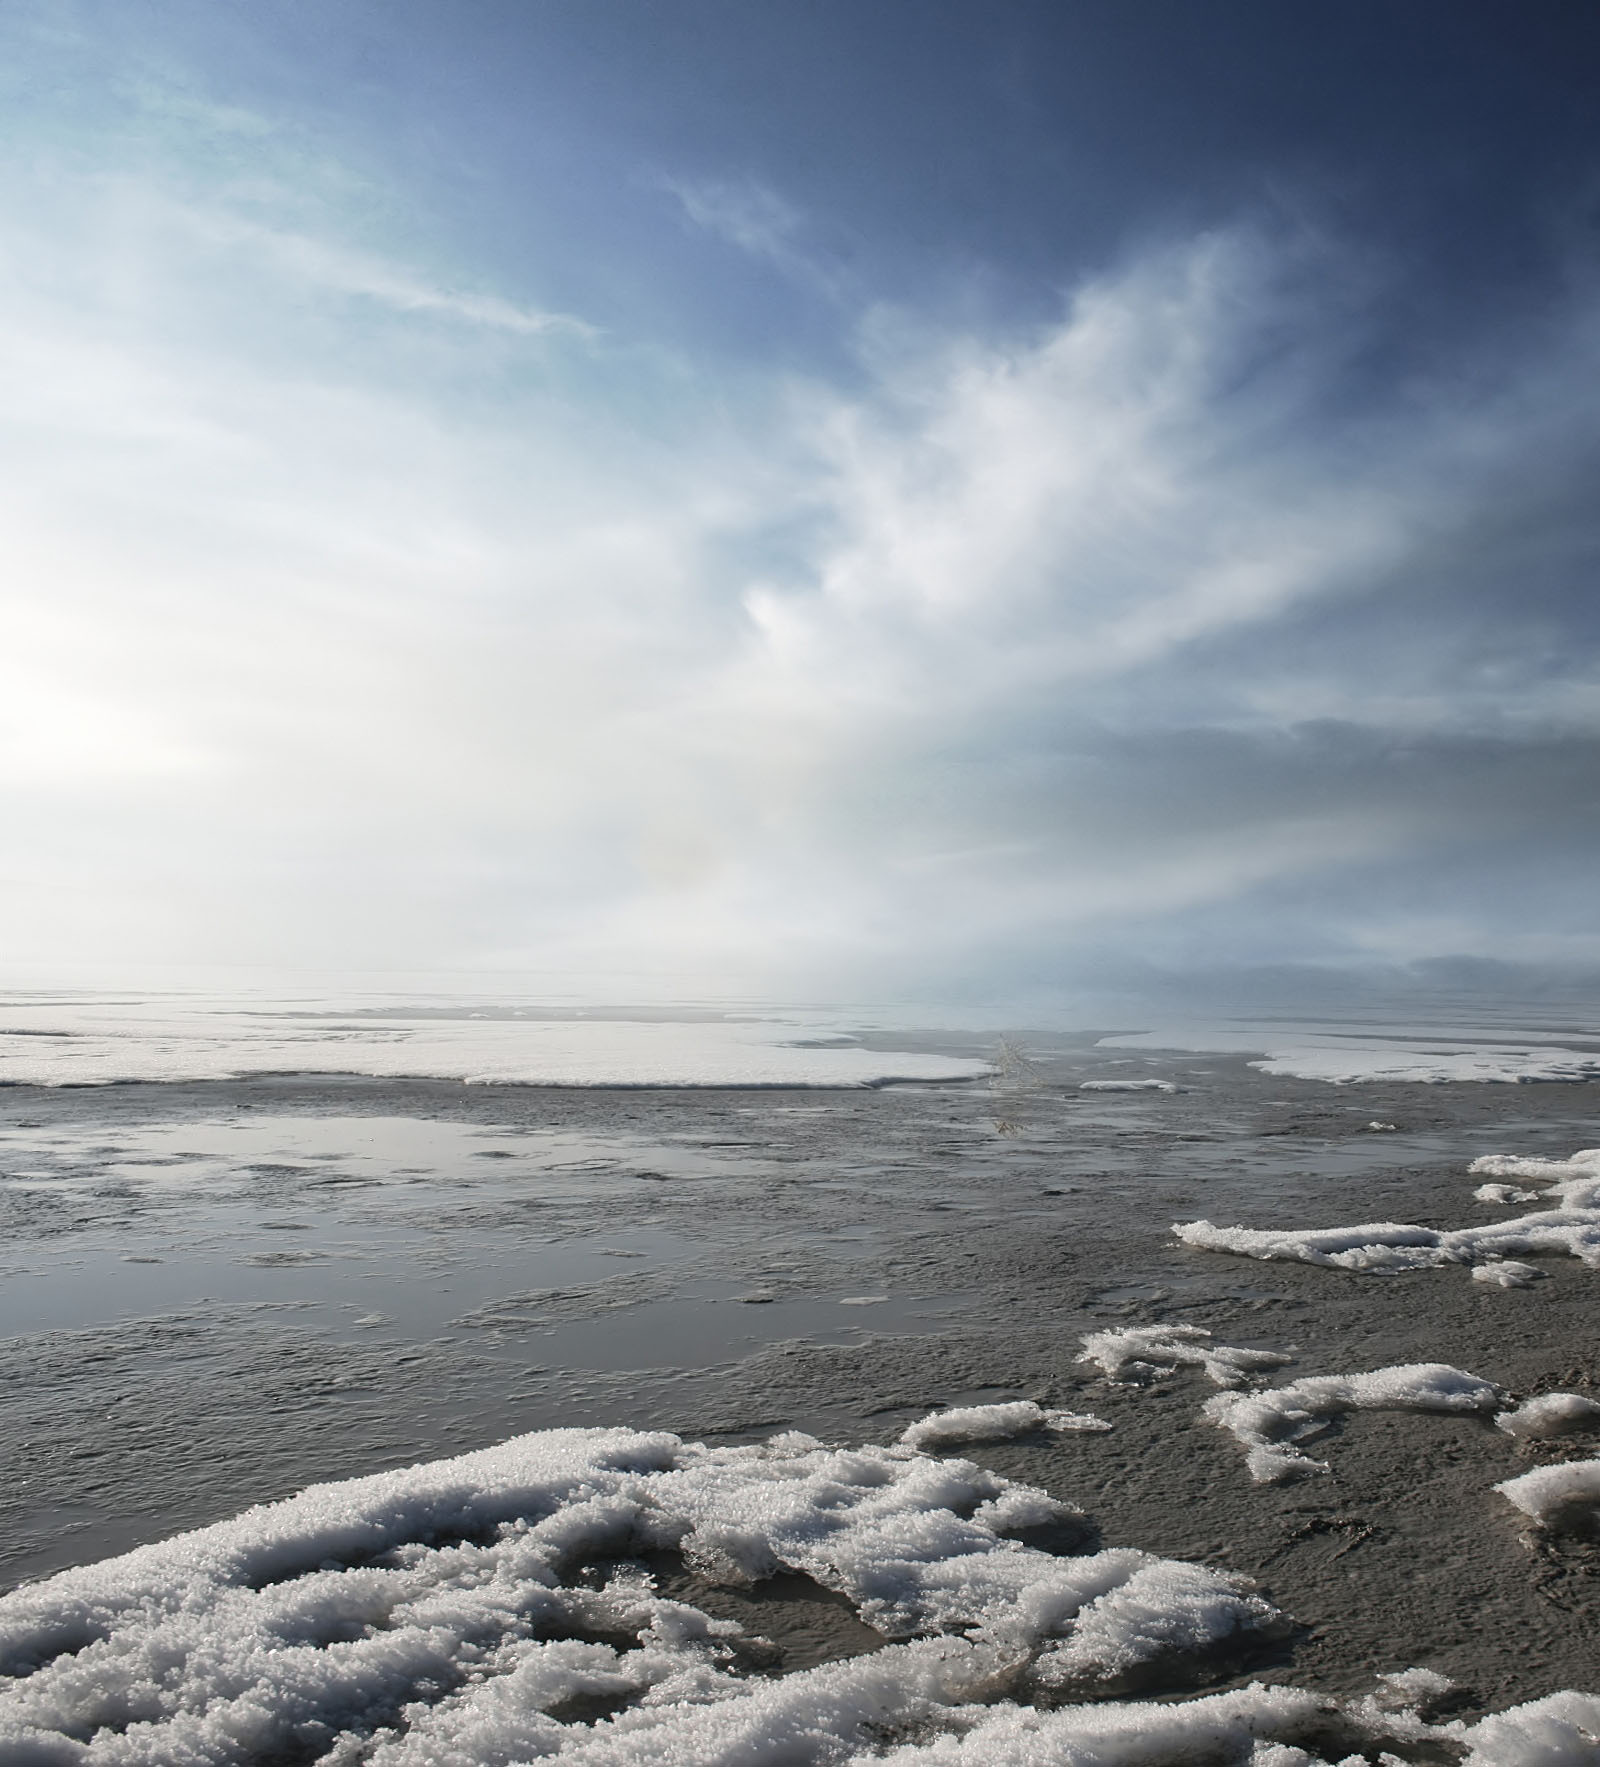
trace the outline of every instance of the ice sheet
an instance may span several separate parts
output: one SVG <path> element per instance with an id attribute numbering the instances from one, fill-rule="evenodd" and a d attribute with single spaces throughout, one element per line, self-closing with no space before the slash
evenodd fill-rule
<path id="1" fill-rule="evenodd" d="M 759 1022 L 417 1017 L 297 1012 L 281 1006 L 245 1012 L 233 1004 L 137 1002 L 0 1006 L 0 1083 L 52 1086 L 226 1079 L 265 1074 L 328 1073 L 528 1085 L 669 1087 L 870 1086 L 896 1081 L 958 1080 L 987 1075 L 992 1065 L 982 1059 L 866 1050 L 847 1035 L 774 1019 Z"/>

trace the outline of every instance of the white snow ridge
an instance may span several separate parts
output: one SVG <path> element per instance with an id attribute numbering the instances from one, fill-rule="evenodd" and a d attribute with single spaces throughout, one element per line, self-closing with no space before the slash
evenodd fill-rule
<path id="1" fill-rule="evenodd" d="M 1483 1203 L 1522 1203 L 1538 1197 L 1558 1202 L 1559 1206 L 1493 1223 L 1449 1230 L 1390 1222 L 1321 1229 L 1254 1229 L 1218 1226 L 1206 1220 L 1173 1224 L 1175 1236 L 1194 1247 L 1269 1260 L 1292 1260 L 1370 1274 L 1385 1274 L 1457 1264 L 1474 1265 L 1472 1277 L 1485 1284 L 1504 1288 L 1525 1287 L 1541 1273 L 1526 1264 L 1503 1262 L 1515 1254 L 1566 1253 L 1591 1268 L 1600 1267 L 1600 1149 L 1580 1151 L 1564 1162 L 1494 1154 L 1472 1162 L 1472 1174 L 1552 1180 L 1541 1193 L 1502 1184 L 1483 1184 L 1472 1194 Z"/>
<path id="2" fill-rule="evenodd" d="M 832 1762 L 865 1741 L 1010 1690 L 1088 1688 L 1166 1658 L 1192 1656 L 1276 1617 L 1237 1577 L 1125 1548 L 1063 1558 L 1002 1536 L 1064 1514 L 1050 1497 L 961 1461 L 933 1460 L 902 1447 L 834 1450 L 801 1435 L 716 1450 L 630 1430 L 552 1430 L 478 1453 L 311 1490 L 227 1522 L 23 1588 L 0 1600 L 0 1759 L 150 1767 L 288 1759 L 392 1767 L 476 1767 L 557 1755 L 595 1762 Z M 752 1669 L 740 1626 L 658 1594 L 636 1554 L 676 1550 L 709 1581 L 752 1584 L 783 1568 L 843 1595 L 890 1644 L 875 1653 L 774 1678 Z M 573 1574 L 598 1560 L 612 1565 L 583 1587 Z"/>
<path id="3" fill-rule="evenodd" d="M 709 1449 L 666 1434 L 574 1429 L 539 1432 L 475 1454 L 312 1489 L 228 1521 L 0 1597 L 0 1758 L 10 1767 L 506 1767 L 556 1758 L 575 1767 L 870 1767 L 1323 1767 L 1346 1760 L 1459 1760 L 1466 1767 L 1557 1767 L 1600 1748 L 1600 1698 L 1565 1691 L 1477 1722 L 1430 1723 L 1418 1710 L 1444 1683 L 1426 1670 L 1387 1676 L 1388 1693 L 1354 1702 L 1260 1682 L 1200 1698 L 1062 1703 L 1143 1668 L 1170 1690 L 1185 1662 L 1277 1618 L 1237 1577 L 1127 1549 L 1062 1558 L 1003 1536 L 1062 1515 L 1053 1499 L 959 1460 L 933 1460 L 905 1446 L 835 1450 L 794 1434 L 753 1446 Z M 784 1674 L 742 1625 L 661 1595 L 649 1567 L 677 1554 L 710 1586 L 797 1572 L 847 1600 L 886 1640 L 880 1649 Z"/>

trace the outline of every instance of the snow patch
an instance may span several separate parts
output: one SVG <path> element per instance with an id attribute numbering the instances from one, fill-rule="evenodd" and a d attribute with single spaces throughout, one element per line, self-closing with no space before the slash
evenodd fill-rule
<path id="1" fill-rule="evenodd" d="M 1574 1256 L 1589 1267 L 1600 1266 L 1600 1209 L 1542 1211 L 1485 1226 L 1446 1230 L 1388 1222 L 1327 1229 L 1252 1229 L 1217 1226 L 1207 1220 L 1174 1224 L 1173 1231 L 1187 1245 L 1266 1260 L 1291 1260 L 1371 1274 L 1385 1274 L 1471 1262 L 1516 1253 L 1559 1252 Z"/>
<path id="2" fill-rule="evenodd" d="M 1544 1440 L 1600 1425 L 1600 1403 L 1575 1393 L 1557 1392 L 1531 1398 L 1514 1410 L 1501 1414 L 1495 1421 L 1498 1428 L 1518 1439 Z"/>
<path id="3" fill-rule="evenodd" d="M 1046 1409 L 1031 1401 L 1019 1401 L 960 1408 L 934 1413 L 910 1425 L 899 1438 L 902 1444 L 919 1452 L 963 1443 L 1003 1440 L 1038 1430 L 1069 1432 L 1094 1432 L 1110 1430 L 1112 1426 L 1092 1414 Z"/>
<path id="4" fill-rule="evenodd" d="M 1403 1410 L 1480 1414 L 1499 1408 L 1504 1394 L 1492 1383 L 1443 1363 L 1393 1366 L 1365 1373 L 1310 1377 L 1281 1388 L 1247 1393 L 1219 1393 L 1203 1406 L 1203 1416 L 1234 1434 L 1247 1449 L 1247 1467 L 1256 1482 L 1276 1483 L 1328 1470 L 1327 1463 L 1311 1459 L 1296 1445 L 1323 1430 L 1333 1418 L 1355 1410 Z"/>
<path id="5" fill-rule="evenodd" d="M 1600 1458 L 1541 1467 L 1496 1485 L 1495 1489 L 1542 1527 L 1555 1531 L 1592 1531 L 1600 1521 Z"/>
<path id="6" fill-rule="evenodd" d="M 1083 1336 L 1084 1350 L 1076 1360 L 1098 1366 L 1109 1379 L 1163 1377 L 1182 1367 L 1200 1367 L 1217 1386 L 1235 1388 L 1245 1385 L 1251 1375 L 1292 1363 L 1293 1357 L 1284 1353 L 1210 1344 L 1211 1332 L 1189 1325 L 1161 1325 L 1150 1327 L 1127 1327 Z"/>
<path id="7" fill-rule="evenodd" d="M 1525 1263 L 1512 1260 L 1501 1260 L 1474 1266 L 1470 1273 L 1473 1280 L 1482 1284 L 1504 1288 L 1526 1288 L 1547 1277 L 1547 1273 Z"/>
<path id="8" fill-rule="evenodd" d="M 706 1448 L 663 1433 L 570 1429 L 535 1433 L 475 1454 L 317 1488 L 219 1524 L 0 1597 L 0 1752 L 12 1760 L 108 1767 L 238 1764 L 276 1755 L 393 1767 L 495 1767 L 548 1754 L 597 1763 L 838 1763 L 850 1750 L 1029 1686 L 1067 1692 L 1271 1623 L 1274 1611 L 1236 1577 L 1126 1548 L 1061 1558 L 1003 1536 L 1064 1513 L 1048 1495 L 959 1460 L 931 1460 L 904 1447 L 833 1449 L 794 1433 L 752 1446 Z M 783 1568 L 842 1594 L 892 1645 L 871 1655 L 771 1679 L 749 1673 L 741 1628 L 659 1595 L 637 1553 L 673 1548 L 712 1581 L 755 1583 Z M 573 1579 L 585 1563 L 615 1567 L 586 1585 Z"/>

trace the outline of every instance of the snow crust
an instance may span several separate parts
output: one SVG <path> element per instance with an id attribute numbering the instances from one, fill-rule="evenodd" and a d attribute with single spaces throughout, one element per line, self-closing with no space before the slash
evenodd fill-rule
<path id="1" fill-rule="evenodd" d="M 1600 1519 L 1600 1458 L 1544 1466 L 1495 1485 L 1495 1489 L 1541 1526 L 1550 1529 L 1593 1528 Z"/>
<path id="2" fill-rule="evenodd" d="M 1277 1483 L 1329 1470 L 1327 1462 L 1315 1461 L 1297 1445 L 1322 1430 L 1335 1417 L 1357 1410 L 1399 1410 L 1484 1413 L 1497 1410 L 1503 1402 L 1502 1389 L 1477 1376 L 1445 1364 L 1397 1365 L 1364 1373 L 1309 1377 L 1280 1388 L 1243 1393 L 1220 1393 L 1206 1402 L 1202 1415 L 1229 1431 L 1247 1448 L 1247 1468 L 1256 1482 Z"/>
<path id="3" fill-rule="evenodd" d="M 1096 1365 L 1110 1380 L 1139 1379 L 1170 1374 L 1181 1367 L 1200 1367 L 1217 1386 L 1235 1388 L 1245 1385 L 1250 1376 L 1291 1363 L 1294 1358 L 1286 1353 L 1211 1344 L 1211 1332 L 1192 1325 L 1161 1325 L 1149 1327 L 1125 1327 L 1083 1336 L 1084 1350 L 1076 1360 Z"/>
<path id="4" fill-rule="evenodd" d="M 1267 1260 L 1291 1260 L 1380 1275 L 1453 1264 L 1475 1265 L 1473 1279 L 1502 1287 L 1525 1287 L 1541 1273 L 1527 1265 L 1503 1261 L 1517 1253 L 1564 1252 L 1591 1267 L 1600 1267 L 1600 1149 L 1587 1149 L 1561 1161 L 1492 1154 L 1472 1161 L 1471 1174 L 1548 1180 L 1541 1191 L 1529 1191 L 1501 1183 L 1482 1184 L 1473 1194 L 1478 1202 L 1522 1203 L 1535 1198 L 1560 1205 L 1491 1224 L 1446 1230 L 1389 1222 L 1324 1229 L 1253 1229 L 1218 1226 L 1208 1221 L 1174 1224 L 1173 1232 L 1188 1245 Z"/>
<path id="5" fill-rule="evenodd" d="M 959 1460 L 933 1460 L 903 1447 L 834 1449 L 794 1434 L 749 1447 L 711 1448 L 629 1430 L 555 1430 L 518 1438 L 488 1451 L 310 1490 L 227 1521 L 0 1597 L 0 1753 L 7 1761 L 187 1767 L 291 1754 L 384 1767 L 476 1767 L 552 1755 L 603 1763 L 834 1762 L 863 1742 L 866 1727 L 901 1727 L 1023 1687 L 1070 1691 L 1271 1622 L 1274 1611 L 1233 1576 L 1126 1548 L 1060 1558 L 1003 1536 L 1062 1514 L 1054 1499 Z M 872 1655 L 767 1680 L 741 1664 L 739 1627 L 660 1596 L 632 1554 L 674 1547 L 711 1580 L 750 1584 L 785 1568 L 842 1594 L 892 1645 Z M 614 1703 L 615 1715 L 584 1725 L 569 1710 L 583 1700 Z M 593 1560 L 614 1562 L 612 1573 L 586 1588 L 572 1574 Z"/>
<path id="6" fill-rule="evenodd" d="M 782 1022 L 692 1022 L 386 1017 L 278 1009 L 243 1012 L 236 1004 L 138 1002 L 47 1006 L 0 1005 L 0 1083 L 50 1086 L 217 1080 L 273 1073 L 322 1073 L 529 1085 L 679 1087 L 720 1086 L 872 1086 L 895 1080 L 953 1080 L 987 1075 L 992 1063 L 934 1054 L 869 1051 L 847 1036 Z"/>
<path id="7" fill-rule="evenodd" d="M 899 1441 L 918 1452 L 965 1443 L 1001 1440 L 1043 1429 L 1061 1432 L 1107 1432 L 1113 1426 L 1092 1414 L 1046 1409 L 1031 1401 L 1017 1401 L 961 1408 L 934 1413 L 908 1426 Z"/>
<path id="8" fill-rule="evenodd" d="M 1535 1440 L 1555 1438 L 1573 1431 L 1600 1425 L 1600 1403 L 1575 1393 L 1556 1392 L 1529 1399 L 1514 1410 L 1502 1414 L 1495 1419 L 1498 1428 L 1518 1439 Z"/>

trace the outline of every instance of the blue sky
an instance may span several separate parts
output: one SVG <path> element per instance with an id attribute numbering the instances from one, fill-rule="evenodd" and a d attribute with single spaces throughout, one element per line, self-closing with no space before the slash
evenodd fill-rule
<path id="1" fill-rule="evenodd" d="M 1599 805 L 1600 327 L 1600 18 L 1581 4 L 1021 4 L 680 2 L 21 4 L 0 13 L 0 337 L 7 646 L 0 653 L 0 970 L 112 982 L 159 965 L 542 974 L 613 992 L 1018 995 L 1164 973 L 1491 960 L 1568 973 L 1600 964 L 1593 894 Z"/>

